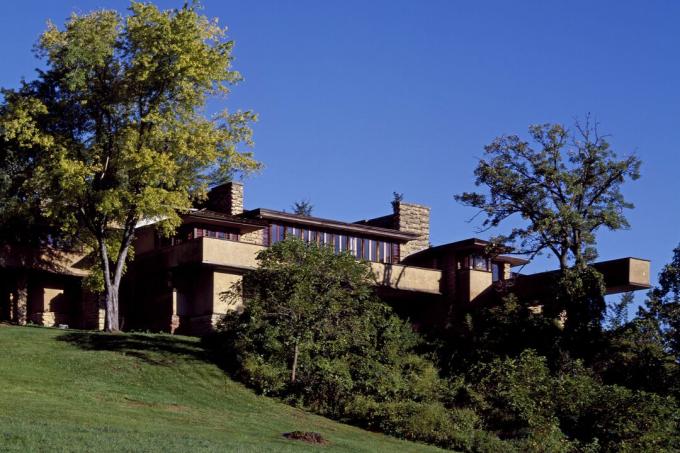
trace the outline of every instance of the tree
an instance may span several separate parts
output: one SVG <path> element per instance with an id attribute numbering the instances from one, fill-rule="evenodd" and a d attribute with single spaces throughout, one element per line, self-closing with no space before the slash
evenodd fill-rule
<path id="1" fill-rule="evenodd" d="M 289 381 L 294 384 L 297 378 L 300 352 L 308 353 L 311 344 L 323 334 L 337 333 L 341 325 L 352 318 L 348 315 L 361 306 L 374 301 L 370 284 L 371 270 L 365 263 L 358 262 L 349 254 L 336 255 L 330 248 L 305 243 L 294 238 L 276 244 L 258 254 L 258 268 L 251 271 L 244 277 L 244 289 L 246 311 L 252 325 L 259 325 L 266 330 L 272 324 L 272 333 L 279 338 L 276 342 L 283 348 L 280 353 L 289 370 Z M 240 298 L 241 290 L 237 288 L 235 293 L 230 293 L 225 296 Z"/>
<path id="2" fill-rule="evenodd" d="M 295 202 L 292 207 L 293 213 L 298 215 L 305 216 L 311 216 L 312 214 L 313 206 L 309 200 L 300 200 L 302 201 Z"/>
<path id="3" fill-rule="evenodd" d="M 377 401 L 434 398 L 440 385 L 433 363 L 415 354 L 415 349 L 422 342 L 408 323 L 398 318 L 389 307 L 375 296 L 371 269 L 368 263 L 358 261 L 348 253 L 336 255 L 331 248 L 290 238 L 258 253 L 258 267 L 244 276 L 243 286 L 225 294 L 227 300 L 239 299 L 244 293 L 244 311 L 226 318 L 222 327 L 232 338 L 227 349 L 237 356 L 231 362 L 239 364 L 241 374 L 247 382 L 264 392 L 293 399 L 321 413 L 338 416 L 346 415 L 358 395 Z"/>
<path id="4" fill-rule="evenodd" d="M 647 303 L 647 315 L 653 317 L 657 320 L 664 339 L 666 348 L 672 353 L 678 363 L 680 363 L 680 245 L 673 250 L 673 257 L 670 263 L 665 265 L 659 275 L 659 285 L 651 291 L 649 299 Z"/>
<path id="5" fill-rule="evenodd" d="M 199 13 L 197 2 L 174 10 L 162 11 L 150 3 L 132 2 L 126 17 L 114 11 L 102 10 L 83 15 L 72 14 L 62 30 L 50 23 L 36 47 L 38 56 L 45 59 L 45 68 L 34 81 L 25 83 L 17 90 L 5 91 L 0 120 L 0 134 L 16 142 L 16 153 L 31 152 L 35 154 L 28 184 L 39 199 L 42 212 L 46 218 L 59 222 L 62 230 L 84 241 L 96 251 L 106 297 L 106 331 L 118 331 L 118 290 L 138 222 L 144 219 L 158 220 L 162 234 L 171 234 L 180 222 L 180 212 L 190 209 L 193 201 L 204 198 L 209 184 L 226 180 L 257 169 L 259 165 L 250 153 L 238 149 L 239 144 L 251 145 L 250 123 L 257 118 L 251 111 L 230 113 L 226 110 L 209 119 L 203 113 L 209 96 L 227 96 L 230 86 L 241 80 L 240 74 L 231 68 L 233 43 L 225 39 L 225 29 Z"/>
<path id="6" fill-rule="evenodd" d="M 475 192 L 467 192 L 454 196 L 459 202 L 478 209 L 485 217 L 482 225 L 484 230 L 496 227 L 511 217 L 517 215 L 529 224 L 514 228 L 509 235 L 495 238 L 495 242 L 514 245 L 517 253 L 535 255 L 547 249 L 557 256 L 561 270 L 568 268 L 570 263 L 585 264 L 596 257 L 595 234 L 601 228 L 615 230 L 629 227 L 623 211 L 633 207 L 622 195 L 621 186 L 628 179 L 636 180 L 639 176 L 640 160 L 633 155 L 619 160 L 606 139 L 598 133 L 597 126 L 586 119 L 585 124 L 575 124 L 575 130 L 570 130 L 559 124 L 534 125 L 528 129 L 535 146 L 515 135 L 498 137 L 484 149 L 486 158 L 481 160 L 475 171 L 477 186 L 488 186 L 488 195 Z"/>
<path id="7" fill-rule="evenodd" d="M 21 99 L 9 90 L 2 90 L 4 101 L 0 105 L 0 244 L 24 245 L 36 247 L 43 246 L 60 238 L 58 225 L 46 218 L 41 208 L 40 199 L 32 188 L 30 182 L 34 175 L 35 165 L 40 141 L 48 138 L 30 126 L 30 118 L 27 113 L 40 107 L 29 100 Z"/>

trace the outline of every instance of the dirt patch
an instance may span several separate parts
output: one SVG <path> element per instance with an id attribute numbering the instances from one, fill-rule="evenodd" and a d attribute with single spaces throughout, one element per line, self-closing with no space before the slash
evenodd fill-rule
<path id="1" fill-rule="evenodd" d="M 292 432 L 285 433 L 282 435 L 288 439 L 302 441 L 307 443 L 314 444 L 324 445 L 329 443 L 328 439 L 323 438 L 320 433 L 312 432 L 294 431 Z"/>

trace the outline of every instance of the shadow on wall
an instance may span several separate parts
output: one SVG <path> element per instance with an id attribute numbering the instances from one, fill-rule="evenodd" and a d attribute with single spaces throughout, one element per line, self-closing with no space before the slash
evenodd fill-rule
<path id="1" fill-rule="evenodd" d="M 384 269 L 382 281 L 380 281 L 380 278 L 376 276 L 374 271 L 374 279 L 378 285 L 389 287 L 394 287 L 392 288 L 398 289 L 403 276 L 404 276 L 406 270 L 406 266 L 401 266 L 397 276 L 395 277 L 394 273 L 395 266 L 391 264 L 384 264 Z"/>

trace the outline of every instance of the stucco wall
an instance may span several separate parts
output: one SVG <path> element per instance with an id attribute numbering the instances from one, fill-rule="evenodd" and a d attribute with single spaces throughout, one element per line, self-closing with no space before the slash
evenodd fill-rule
<path id="1" fill-rule="evenodd" d="M 650 261 L 632 258 L 629 261 L 629 282 L 643 286 L 645 285 L 649 285 L 650 281 Z"/>
<path id="2" fill-rule="evenodd" d="M 371 268 L 375 276 L 376 284 L 396 289 L 407 291 L 413 291 L 434 294 L 440 294 L 441 290 L 441 282 L 442 274 L 439 270 L 419 268 L 410 266 L 383 264 L 381 263 L 371 263 Z"/>
<path id="3" fill-rule="evenodd" d="M 258 252 L 265 247 L 246 243 L 209 238 L 202 238 L 202 263 L 215 264 L 244 269 L 254 269 L 257 265 L 256 257 Z"/>
<path id="4" fill-rule="evenodd" d="M 243 301 L 240 295 L 240 283 L 243 277 L 237 274 L 222 272 L 213 272 L 213 309 L 214 313 L 223 314 L 233 310 L 239 310 L 243 305 Z M 230 293 L 228 296 L 223 293 Z M 234 297 L 231 296 L 233 292 Z"/>

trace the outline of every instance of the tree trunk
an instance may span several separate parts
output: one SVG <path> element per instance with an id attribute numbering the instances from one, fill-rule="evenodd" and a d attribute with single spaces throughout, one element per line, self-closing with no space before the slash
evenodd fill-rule
<path id="1" fill-rule="evenodd" d="M 119 317 L 119 293 L 120 283 L 123 273 L 124 265 L 134 234 L 134 228 L 136 224 L 136 218 L 130 217 L 126 223 L 120 249 L 116 259 L 113 273 L 111 273 L 108 250 L 106 244 L 103 230 L 99 238 L 100 258 L 104 279 L 106 295 L 106 306 L 105 331 L 110 332 L 117 332 L 120 330 Z"/>
<path id="2" fill-rule="evenodd" d="M 291 375 L 291 383 L 295 383 L 296 381 L 296 372 L 298 359 L 299 351 L 299 347 L 298 342 L 296 342 L 294 348 L 294 353 L 292 366 Z"/>
<path id="3" fill-rule="evenodd" d="M 107 289 L 106 296 L 106 306 L 105 329 L 108 332 L 116 332 L 120 330 L 119 323 L 119 287 L 116 285 L 112 285 Z"/>
<path id="4" fill-rule="evenodd" d="M 563 251 L 559 257 L 560 261 L 560 270 L 564 271 L 565 270 L 569 268 L 568 253 L 568 251 Z"/>

